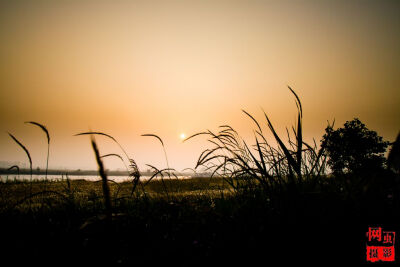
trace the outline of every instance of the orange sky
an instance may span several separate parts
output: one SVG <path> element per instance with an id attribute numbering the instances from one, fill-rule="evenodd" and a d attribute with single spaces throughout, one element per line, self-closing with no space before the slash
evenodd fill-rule
<path id="1" fill-rule="evenodd" d="M 296 116 L 296 107 L 292 96 L 286 86 L 290 85 L 300 96 L 303 104 L 305 138 L 320 140 L 328 120 L 336 119 L 337 126 L 356 117 L 388 140 L 393 141 L 400 129 L 400 1 L 168 1 L 1 1 L 0 11 L 0 161 L 19 161 L 27 163 L 25 154 L 6 134 L 11 131 L 31 152 L 34 166 L 45 167 L 47 146 L 44 134 L 35 126 L 25 125 L 24 121 L 36 121 L 47 125 L 52 138 L 49 167 L 92 169 L 96 168 L 88 137 L 72 137 L 77 133 L 91 129 L 115 136 L 143 170 L 146 163 L 165 168 L 164 154 L 159 144 L 153 139 L 139 136 L 146 133 L 156 134 L 163 138 L 171 166 L 179 170 L 193 166 L 206 144 L 201 138 L 182 144 L 179 137 L 182 132 L 188 135 L 207 129 L 216 130 L 220 124 L 231 124 L 246 138 L 252 137 L 253 123 L 240 112 L 245 108 L 264 124 L 261 108 L 266 111 L 280 132 L 294 124 Z M 108 140 L 98 137 L 98 141 L 101 153 L 120 153 L 118 147 Z M 124 167 L 118 160 L 106 159 L 105 166 L 111 169 Z"/>

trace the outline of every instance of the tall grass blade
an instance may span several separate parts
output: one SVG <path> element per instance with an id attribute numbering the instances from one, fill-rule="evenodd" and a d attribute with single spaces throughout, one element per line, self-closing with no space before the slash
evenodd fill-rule
<path id="1" fill-rule="evenodd" d="M 20 171 L 20 170 L 19 166 L 15 165 L 14 165 L 10 167 L 6 170 L 9 171 L 13 169 L 16 169 L 17 171 L 17 175 L 19 179 Z"/>
<path id="2" fill-rule="evenodd" d="M 125 155 L 128 160 L 130 159 L 128 155 L 124 149 L 121 145 L 115 138 L 108 134 L 102 132 L 98 132 L 88 131 L 90 132 L 85 132 L 76 134 L 73 136 L 90 135 L 101 135 L 107 137 L 111 139 L 118 145 Z"/>
<path id="3" fill-rule="evenodd" d="M 269 176 L 268 171 L 265 163 L 264 156 L 263 154 L 259 143 L 257 137 L 256 138 L 257 150 L 259 153 L 259 155 L 261 162 L 262 169 L 265 171 L 265 175 L 269 178 L 270 178 L 270 174 Z"/>
<path id="4" fill-rule="evenodd" d="M 123 159 L 119 154 L 111 153 L 109 154 L 103 155 L 99 158 L 113 157 L 117 157 L 123 161 Z"/>
<path id="5" fill-rule="evenodd" d="M 273 126 L 265 112 L 264 113 L 264 114 L 267 120 L 268 124 L 269 127 L 274 136 L 275 139 L 278 143 L 280 147 L 284 153 L 288 161 L 289 165 L 289 172 L 291 172 L 292 168 L 296 170 L 298 169 L 296 168 L 297 164 L 296 162 L 293 158 L 289 151 L 280 138 L 277 134 Z M 298 175 L 301 175 L 299 172 Z M 291 176 L 290 178 L 292 178 Z"/>
<path id="6" fill-rule="evenodd" d="M 116 157 L 120 159 L 124 165 L 127 171 L 129 177 L 130 175 L 130 171 L 128 167 L 122 157 L 118 154 L 114 153 L 110 153 L 110 154 L 103 155 L 99 158 L 103 158 L 101 159 L 108 157 Z"/>
<path id="7" fill-rule="evenodd" d="M 296 103 L 297 101 L 299 108 L 301 118 L 303 113 L 302 111 L 302 107 L 300 99 L 293 89 L 289 86 L 288 85 L 289 90 L 293 93 L 296 99 Z"/>
<path id="8" fill-rule="evenodd" d="M 296 105 L 298 109 L 298 113 L 297 132 L 295 133 L 296 137 L 297 148 L 296 155 L 297 165 L 296 167 L 297 171 L 295 171 L 299 174 L 299 178 L 301 182 L 301 165 L 302 159 L 301 161 L 302 153 L 302 147 L 303 143 L 302 138 L 302 116 L 303 112 L 302 111 L 302 107 L 300 99 L 293 89 L 289 86 L 288 87 L 291 92 L 292 92 L 296 99 Z"/>
<path id="9" fill-rule="evenodd" d="M 8 133 L 11 138 L 24 150 L 29 160 L 30 166 L 30 174 L 31 188 L 32 186 L 32 161 L 31 156 L 27 148 L 15 137 L 10 133 Z"/>
<path id="10" fill-rule="evenodd" d="M 140 136 L 143 136 L 154 137 L 158 139 L 162 145 L 163 147 L 164 145 L 164 144 L 161 138 L 158 136 L 154 134 L 143 134 Z"/>
<path id="11" fill-rule="evenodd" d="M 143 134 L 140 136 L 149 137 L 153 137 L 159 140 L 163 148 L 164 153 L 166 161 L 167 167 L 169 170 L 170 168 L 167 155 L 166 150 L 164 144 L 164 143 L 160 137 L 154 134 Z"/>
<path id="12" fill-rule="evenodd" d="M 46 170 L 45 177 L 46 181 L 47 179 L 48 170 L 49 154 L 50 140 L 50 136 L 48 131 L 46 127 L 43 125 L 37 122 L 31 121 L 26 122 L 24 123 L 31 124 L 37 126 L 41 128 L 43 132 L 45 132 L 47 139 L 48 146 L 47 153 L 47 155 Z"/>
<path id="13" fill-rule="evenodd" d="M 298 115 L 297 134 L 297 149 L 296 153 L 297 153 L 296 157 L 297 161 L 297 172 L 301 174 L 301 170 L 302 154 L 302 147 L 303 143 L 302 138 L 302 123 L 300 114 Z M 301 175 L 299 175 L 299 181 L 301 181 Z"/>
<path id="14" fill-rule="evenodd" d="M 102 180 L 103 197 L 104 197 L 106 212 L 106 217 L 109 223 L 110 221 L 111 223 L 112 215 L 112 211 L 111 200 L 110 191 L 108 183 L 107 177 L 102 160 L 101 159 L 99 151 L 95 140 L 93 136 L 91 136 L 91 142 L 93 150 L 95 154 L 96 161 L 98 165 L 98 168 L 99 174 Z"/>
<path id="15" fill-rule="evenodd" d="M 200 132 L 195 134 L 194 134 L 184 139 L 182 142 L 184 142 L 197 136 L 202 135 L 208 135 L 208 132 Z"/>
<path id="16" fill-rule="evenodd" d="M 253 120 L 257 126 L 261 134 L 262 134 L 262 130 L 259 124 L 255 118 L 247 112 L 244 110 L 241 111 L 243 112 Z"/>
<path id="17" fill-rule="evenodd" d="M 35 125 L 39 127 L 45 132 L 47 139 L 48 145 L 50 142 L 50 136 L 48 131 L 46 127 L 43 125 L 39 123 L 32 121 L 28 121 L 24 123 L 29 124 Z"/>
<path id="18" fill-rule="evenodd" d="M 168 201 L 170 200 L 169 195 L 164 179 L 163 171 L 168 171 L 168 173 L 171 169 L 168 168 L 160 170 L 157 168 L 149 164 L 145 164 L 149 167 L 155 170 L 155 172 L 146 183 L 145 185 L 147 185 L 152 179 L 158 175 L 160 175 L 164 191 L 167 197 Z"/>
<path id="19" fill-rule="evenodd" d="M 8 171 L 14 169 L 16 169 L 18 174 L 19 174 L 20 169 L 18 165 L 14 165 L 10 167 L 6 170 Z"/>

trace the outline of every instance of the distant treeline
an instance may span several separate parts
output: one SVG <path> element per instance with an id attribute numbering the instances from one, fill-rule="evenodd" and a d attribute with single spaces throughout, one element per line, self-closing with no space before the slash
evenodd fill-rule
<path id="1" fill-rule="evenodd" d="M 64 174 L 73 175 L 98 175 L 98 171 L 96 170 L 71 170 L 49 169 L 47 173 L 49 174 L 47 175 L 66 175 Z M 24 174 L 29 175 L 30 173 L 30 169 L 26 168 L 17 169 L 15 168 L 12 169 L 0 168 L 0 174 L 19 174 L 17 173 L 24 175 Z M 128 172 L 124 171 L 108 171 L 109 176 L 110 175 L 117 176 L 126 176 Z M 33 174 L 36 175 L 45 175 L 46 171 L 45 169 L 33 169 Z M 146 175 L 144 172 L 142 175 Z"/>
<path id="2" fill-rule="evenodd" d="M 49 169 L 47 173 L 49 175 L 63 175 L 67 174 L 70 175 L 89 176 L 93 176 L 98 175 L 98 170 L 71 170 Z M 13 174 L 30 175 L 30 169 L 26 168 L 17 169 L 15 168 L 10 169 L 4 168 L 0 168 L 0 175 L 9 174 Z M 127 171 L 107 170 L 107 174 L 111 176 L 127 176 Z M 207 177 L 211 174 L 207 173 L 198 173 L 195 175 L 192 173 L 183 173 L 175 172 L 175 175 L 189 175 L 193 176 L 202 177 Z M 37 175 L 45 175 L 46 171 L 45 169 L 33 169 L 32 174 Z M 146 171 L 140 172 L 141 176 L 149 176 L 153 175 L 153 172 Z"/>

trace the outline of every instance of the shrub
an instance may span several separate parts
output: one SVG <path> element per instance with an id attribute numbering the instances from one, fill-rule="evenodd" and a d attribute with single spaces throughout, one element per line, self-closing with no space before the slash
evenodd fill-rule
<path id="1" fill-rule="evenodd" d="M 325 130 L 326 132 L 321 141 L 321 146 L 325 151 L 328 157 L 328 164 L 335 175 L 346 173 L 364 173 L 372 171 L 378 171 L 383 169 L 385 162 L 384 153 L 389 144 L 390 143 L 386 141 L 374 131 L 368 129 L 358 118 L 355 118 L 351 121 L 347 121 L 344 125 L 344 127 L 334 130 L 332 126 L 328 126 Z"/>

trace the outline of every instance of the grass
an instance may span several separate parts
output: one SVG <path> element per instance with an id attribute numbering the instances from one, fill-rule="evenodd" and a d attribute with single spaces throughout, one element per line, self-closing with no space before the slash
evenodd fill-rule
<path id="1" fill-rule="evenodd" d="M 45 179 L 47 180 L 48 162 L 49 162 L 50 144 L 50 135 L 46 127 L 43 125 L 37 122 L 32 121 L 26 122 L 25 123 L 34 125 L 40 128 L 46 135 L 48 147 L 47 145 L 47 155 L 46 166 L 46 170 Z"/>
<path id="2" fill-rule="evenodd" d="M 316 144 L 310 145 L 303 141 L 302 107 L 299 96 L 289 87 L 298 108 L 297 123 L 291 132 L 287 129 L 287 141 L 278 135 L 269 117 L 264 113 L 266 125 L 277 143 L 273 144 L 268 142 L 261 123 L 247 112 L 243 111 L 255 124 L 253 145 L 246 143 L 230 125 L 222 125 L 217 133 L 206 131 L 192 135 L 187 140 L 200 136 L 206 136 L 211 146 L 202 152 L 193 171 L 201 167 L 213 173 L 209 178 L 177 179 L 169 165 L 164 143 L 160 137 L 152 134 L 143 135 L 157 138 L 162 143 L 168 168 L 160 168 L 147 164 L 153 171 L 153 176 L 147 181 L 142 180 L 136 163 L 126 152 L 113 136 L 100 132 L 87 132 L 76 134 L 90 136 L 101 179 L 97 182 L 66 179 L 62 181 L 37 181 L 23 182 L 11 179 L 0 183 L 0 249 L 3 261 L 12 260 L 14 265 L 39 263 L 58 264 L 61 258 L 65 264 L 98 264 L 136 266 L 249 266 L 306 262 L 324 264 L 328 262 L 357 264 L 365 261 L 365 232 L 369 226 L 379 226 L 389 230 L 400 231 L 400 176 L 390 170 L 360 175 L 344 174 L 336 177 L 327 173 L 326 155 Z M 103 160 L 109 157 L 118 157 L 125 165 L 131 181 L 122 183 L 108 181 Z M 115 142 L 122 150 L 124 157 L 118 154 L 101 155 L 93 136 L 103 136 Z M 29 154 L 28 150 L 11 134 L 13 139 Z"/>
<path id="3" fill-rule="evenodd" d="M 298 261 L 307 260 L 307 246 L 318 244 L 312 253 L 319 253 L 313 260 L 328 260 L 333 254 L 334 244 L 341 244 L 344 252 L 335 259 L 343 261 L 348 255 L 352 261 L 358 262 L 363 245 L 363 232 L 369 224 L 395 227 L 399 221 L 398 210 L 400 206 L 398 191 L 399 186 L 394 177 L 386 173 L 386 177 L 377 177 L 367 190 L 355 188 L 348 184 L 348 176 L 341 179 L 322 178 L 318 186 L 318 193 L 303 192 L 296 195 L 284 190 L 274 192 L 268 195 L 258 188 L 250 188 L 235 193 L 223 178 L 200 178 L 184 180 L 166 179 L 165 183 L 170 192 L 169 200 L 165 195 L 162 180 L 153 180 L 144 186 L 146 197 L 139 190 L 131 197 L 131 183 L 109 184 L 113 211 L 111 227 L 106 226 L 104 218 L 107 211 L 101 182 L 92 182 L 81 180 L 49 181 L 45 193 L 43 189 L 44 181 L 32 182 L 32 194 L 26 199 L 28 183 L 9 182 L 0 184 L 1 208 L 0 217 L 2 240 L 3 259 L 13 256 L 17 262 L 24 259 L 18 256 L 23 250 L 31 262 L 54 262 L 59 257 L 65 257 L 65 261 L 72 263 L 78 261 L 89 264 L 107 263 L 114 265 L 118 263 L 152 266 L 158 264 L 181 266 L 190 266 L 214 263 L 234 264 L 244 261 L 250 264 L 267 256 L 269 262 L 285 257 L 283 248 L 293 256 L 306 257 Z M 382 184 L 378 179 L 387 178 L 386 184 Z M 345 235 L 346 242 L 340 242 Z M 302 246 L 296 248 L 295 243 Z"/>
<path id="4" fill-rule="evenodd" d="M 112 210 L 111 199 L 110 190 L 109 188 L 107 176 L 104 167 L 98 148 L 95 140 L 93 136 L 91 136 L 91 142 L 93 150 L 95 154 L 96 161 L 98 165 L 99 170 L 99 174 L 101 178 L 102 184 L 102 188 L 104 201 L 106 216 L 106 217 L 109 222 L 112 218 Z"/>
<path id="5" fill-rule="evenodd" d="M 206 135 L 212 147 L 203 151 L 197 160 L 196 168 L 203 167 L 207 170 L 212 170 L 212 176 L 216 175 L 222 177 L 232 186 L 235 191 L 254 186 L 260 186 L 268 194 L 277 189 L 282 187 L 290 189 L 294 193 L 299 190 L 303 190 L 303 183 L 307 182 L 308 186 L 312 185 L 316 185 L 316 181 L 326 174 L 326 158 L 323 149 L 318 149 L 315 139 L 313 146 L 303 141 L 302 118 L 302 107 L 301 102 L 297 94 L 288 86 L 291 93 L 294 95 L 298 112 L 296 128 L 292 128 L 295 142 L 286 128 L 288 139 L 285 145 L 283 140 L 277 133 L 271 121 L 265 112 L 264 113 L 268 127 L 274 138 L 277 145 L 271 144 L 267 141 L 266 135 L 263 131 L 260 123 L 250 114 L 243 110 L 244 113 L 256 124 L 257 128 L 254 132 L 255 144 L 251 146 L 239 136 L 239 134 L 230 125 L 222 125 L 217 133 L 209 131 L 197 133 L 184 140 L 186 141 L 201 135 Z"/>

